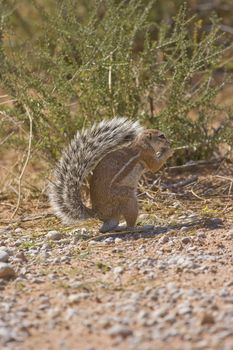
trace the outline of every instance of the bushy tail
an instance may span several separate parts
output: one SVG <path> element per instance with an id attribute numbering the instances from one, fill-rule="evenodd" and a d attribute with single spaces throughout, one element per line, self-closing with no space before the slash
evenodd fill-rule
<path id="1" fill-rule="evenodd" d="M 60 161 L 59 161 L 55 170 L 54 179 L 49 185 L 49 198 L 56 215 L 62 219 L 63 223 L 70 224 L 77 222 L 79 219 L 83 219 L 94 216 L 92 210 L 84 205 L 81 198 L 81 185 L 86 177 L 96 166 L 103 157 L 108 153 L 124 146 L 133 141 L 138 134 L 142 131 L 142 127 L 136 122 L 131 121 L 125 118 L 115 118 L 108 121 L 104 120 L 98 124 L 94 124 L 91 128 L 78 132 L 67 148 L 64 152 Z"/>

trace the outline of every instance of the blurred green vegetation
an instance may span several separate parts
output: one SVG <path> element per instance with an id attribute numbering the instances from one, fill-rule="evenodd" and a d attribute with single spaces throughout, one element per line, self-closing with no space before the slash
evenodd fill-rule
<path id="1" fill-rule="evenodd" d="M 14 116 L 10 119 L 5 117 L 0 120 L 0 137 L 4 138 L 18 122 L 19 131 L 6 141 L 18 147 L 25 145 L 25 132 L 30 126 L 24 106 L 28 107 L 33 118 L 33 147 L 51 160 L 57 159 L 63 147 L 67 144 L 78 128 L 85 127 L 100 119 L 123 115 L 131 118 L 140 119 L 144 125 L 161 129 L 172 139 L 176 147 L 184 147 L 177 153 L 176 162 L 182 162 L 186 159 L 198 159 L 210 157 L 218 150 L 218 144 L 223 142 L 232 146 L 232 109 L 216 103 L 216 96 L 231 80 L 232 60 L 233 14 L 232 1 L 200 1 L 190 0 L 185 5 L 183 0 L 174 1 L 166 0 L 111 0 L 107 1 L 61 0 L 6 1 L 0 0 L 0 55 L 1 65 L 0 69 L 1 87 L 14 99 L 12 107 L 2 103 L 0 107 L 4 114 Z"/>

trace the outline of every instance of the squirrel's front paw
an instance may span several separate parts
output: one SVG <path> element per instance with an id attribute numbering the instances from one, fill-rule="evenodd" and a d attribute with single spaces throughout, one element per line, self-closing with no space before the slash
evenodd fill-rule
<path id="1" fill-rule="evenodd" d="M 174 154 L 174 150 L 171 148 L 169 148 L 166 152 L 167 156 L 170 157 Z"/>
<path id="2" fill-rule="evenodd" d="M 161 152 L 163 156 L 167 157 L 168 158 L 172 156 L 174 152 L 174 150 L 172 148 L 168 147 L 165 148 L 161 150 L 163 151 Z"/>

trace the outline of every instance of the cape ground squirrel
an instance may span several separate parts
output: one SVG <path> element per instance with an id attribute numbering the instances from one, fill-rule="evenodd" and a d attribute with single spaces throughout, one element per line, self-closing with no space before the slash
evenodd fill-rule
<path id="1" fill-rule="evenodd" d="M 94 125 L 89 129 L 78 132 L 65 151 L 55 170 L 54 179 L 49 186 L 49 196 L 51 204 L 57 216 L 61 218 L 64 224 L 75 224 L 78 220 L 90 217 L 96 217 L 104 222 L 99 232 L 107 232 L 117 229 L 121 216 L 125 219 L 128 227 L 134 227 L 138 214 L 138 205 L 136 196 L 137 184 L 143 172 L 147 170 L 157 172 L 160 168 L 173 153 L 170 143 L 161 131 L 150 129 L 144 130 L 138 123 L 122 118 L 115 118 L 109 121 L 103 121 Z M 81 197 L 81 187 L 86 177 L 90 174 L 90 195 L 92 208 L 85 207 Z"/>

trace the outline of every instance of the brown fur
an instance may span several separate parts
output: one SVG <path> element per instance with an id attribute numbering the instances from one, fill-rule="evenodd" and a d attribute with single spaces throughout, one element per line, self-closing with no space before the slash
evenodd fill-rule
<path id="1" fill-rule="evenodd" d="M 90 181 L 90 192 L 92 207 L 98 218 L 104 222 L 100 231 L 105 232 L 117 229 L 121 217 L 123 216 L 129 228 L 135 226 L 138 214 L 138 205 L 136 196 L 137 184 L 143 172 L 149 170 L 153 172 L 158 171 L 161 167 L 172 154 L 169 142 L 161 132 L 156 130 L 145 130 L 135 139 L 131 145 L 107 154 L 99 163 L 93 171 L 93 175 Z"/>

